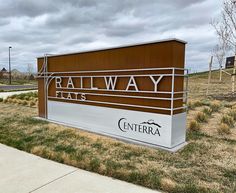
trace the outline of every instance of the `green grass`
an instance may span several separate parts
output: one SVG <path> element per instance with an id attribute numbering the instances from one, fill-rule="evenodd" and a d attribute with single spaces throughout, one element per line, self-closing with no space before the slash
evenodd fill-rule
<path id="1" fill-rule="evenodd" d="M 29 100 L 34 98 L 38 98 L 38 93 L 36 92 L 28 92 L 26 93 L 16 94 L 9 97 L 9 98 L 16 99 L 25 100 L 29 101 Z"/>
<path id="2" fill-rule="evenodd" d="M 92 159 L 89 164 L 89 170 L 91 171 L 95 171 L 96 172 L 99 168 L 101 164 L 101 162 L 99 158 L 96 157 Z"/>
<path id="3" fill-rule="evenodd" d="M 33 80 L 21 79 L 16 79 L 18 80 L 13 79 L 11 84 L 14 85 L 21 85 L 28 84 L 37 85 L 37 80 Z M 9 85 L 9 80 L 7 79 L 0 79 L 0 84 L 5 85 Z"/>

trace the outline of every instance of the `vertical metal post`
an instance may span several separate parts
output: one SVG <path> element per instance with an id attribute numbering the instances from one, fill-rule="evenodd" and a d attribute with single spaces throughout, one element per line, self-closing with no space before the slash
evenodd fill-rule
<path id="1" fill-rule="evenodd" d="M 10 45 L 9 47 L 9 82 L 10 86 L 12 81 L 10 80 L 12 79 L 11 76 L 11 58 L 10 51 L 12 47 Z"/>
<path id="2" fill-rule="evenodd" d="M 220 74 L 219 81 L 222 82 L 222 65 L 220 63 Z"/>
<path id="3" fill-rule="evenodd" d="M 235 80 L 236 66 L 236 50 L 235 52 L 234 61 L 234 65 L 232 77 L 232 92 L 234 95 L 235 89 Z"/>
<path id="4" fill-rule="evenodd" d="M 48 100 L 47 93 L 47 54 L 45 54 L 44 59 L 44 72 L 43 70 L 44 74 L 44 96 L 45 110 L 45 118 L 47 119 L 48 118 L 47 113 L 47 98 Z"/>
<path id="5" fill-rule="evenodd" d="M 211 80 L 211 73 L 213 58 L 213 57 L 212 55 L 209 63 L 209 67 L 208 80 L 207 88 L 206 95 L 210 94 L 209 93 L 209 87 Z"/>
<path id="6" fill-rule="evenodd" d="M 174 103 L 174 88 L 175 90 L 174 86 L 175 80 L 174 82 L 175 74 L 175 68 L 172 68 L 172 81 L 171 96 L 171 116 L 172 116 L 174 112 L 173 113 Z"/>
<path id="7" fill-rule="evenodd" d="M 188 99 L 188 80 L 189 82 L 188 76 L 189 72 L 188 74 L 188 69 L 186 69 L 186 74 L 187 72 L 186 76 L 187 74 L 186 81 L 186 87 L 184 91 L 186 96 L 185 103 L 186 107 L 187 105 L 188 100 L 187 102 Z"/>

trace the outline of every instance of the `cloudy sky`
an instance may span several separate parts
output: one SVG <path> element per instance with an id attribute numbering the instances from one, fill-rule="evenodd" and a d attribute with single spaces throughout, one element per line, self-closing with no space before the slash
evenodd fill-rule
<path id="1" fill-rule="evenodd" d="M 36 57 L 43 55 L 45 53 L 55 54 L 67 52 L 75 52 L 85 50 L 103 48 L 135 43 L 158 40 L 168 38 L 178 38 L 188 42 L 186 53 L 186 65 L 192 72 L 206 70 L 213 46 L 217 43 L 217 39 L 214 30 L 209 24 L 212 18 L 216 17 L 221 11 L 222 0 L 175 0 L 171 1 L 163 0 L 6 0 L 0 0 L 0 68 L 4 67 L 8 67 L 8 47 L 12 45 L 12 67 L 26 72 L 28 63 L 36 67 Z M 214 66 L 218 66 L 215 62 Z"/>

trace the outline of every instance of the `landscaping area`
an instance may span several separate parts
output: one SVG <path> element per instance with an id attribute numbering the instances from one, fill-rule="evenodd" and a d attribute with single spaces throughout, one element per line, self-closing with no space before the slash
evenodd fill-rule
<path id="1" fill-rule="evenodd" d="M 37 85 L 37 81 L 35 80 L 21 79 L 13 79 L 12 81 L 12 85 Z M 7 79 L 0 79 L 0 85 L 9 85 L 9 80 Z"/>
<path id="2" fill-rule="evenodd" d="M 236 192 L 236 99 L 232 96 L 219 99 L 223 94 L 230 92 L 230 76 L 223 74 L 223 82 L 219 82 L 219 72 L 215 70 L 212 74 L 212 82 L 209 88 L 209 96 L 205 96 L 207 85 L 207 73 L 200 73 L 195 75 L 191 75 L 189 79 L 189 93 L 187 129 L 187 140 L 188 144 L 182 149 L 175 153 L 171 153 L 163 150 L 127 143 L 110 138 L 40 120 L 34 118 L 38 115 L 37 102 L 37 93 L 29 93 L 18 95 L 14 95 L 4 100 L 0 100 L 0 142 L 9 146 L 38 155 L 42 157 L 111 177 L 165 192 L 176 193 L 217 193 L 219 192 L 230 193 Z"/>

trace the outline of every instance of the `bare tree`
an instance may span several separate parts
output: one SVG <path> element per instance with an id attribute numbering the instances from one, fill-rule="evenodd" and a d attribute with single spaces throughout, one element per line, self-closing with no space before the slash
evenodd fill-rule
<path id="1" fill-rule="evenodd" d="M 221 14 L 219 18 L 215 19 L 211 22 L 212 25 L 215 29 L 218 37 L 219 39 L 221 49 L 222 48 L 222 44 L 227 47 L 234 51 L 235 58 L 234 63 L 234 67 L 232 79 L 232 92 L 234 92 L 235 83 L 236 65 L 236 0 L 224 0 L 223 4 L 223 8 Z"/>
<path id="2" fill-rule="evenodd" d="M 225 0 L 223 4 L 223 9 L 219 18 L 214 19 L 211 23 L 215 29 L 218 37 L 221 42 L 226 44 L 229 47 L 235 50 L 233 51 L 236 52 L 236 0 Z"/>
<path id="3" fill-rule="evenodd" d="M 223 64 L 225 59 L 226 51 L 227 53 L 227 48 L 225 44 L 223 43 L 219 43 L 221 44 L 218 44 L 214 47 L 212 51 L 214 58 L 216 58 L 217 62 L 218 62 L 220 71 L 220 83 L 222 80 L 222 72 Z"/>
<path id="4" fill-rule="evenodd" d="M 30 80 L 30 76 L 31 76 L 33 71 L 33 67 L 32 64 L 28 63 L 30 64 L 27 64 L 27 71 L 28 77 Z"/>

